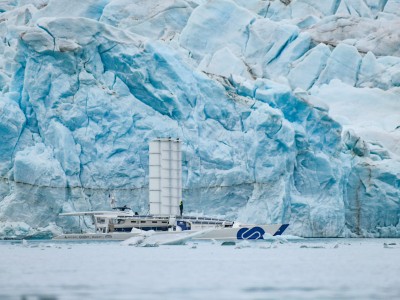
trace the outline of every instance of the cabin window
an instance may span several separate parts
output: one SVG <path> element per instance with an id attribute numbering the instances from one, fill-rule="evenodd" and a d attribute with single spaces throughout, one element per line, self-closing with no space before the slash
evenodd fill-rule
<path id="1" fill-rule="evenodd" d="M 136 223 L 136 220 L 132 220 L 131 223 Z"/>
<path id="2" fill-rule="evenodd" d="M 141 221 L 141 223 L 146 223 L 146 221 Z"/>
<path id="3" fill-rule="evenodd" d="M 97 223 L 100 224 L 104 224 L 105 223 L 105 219 L 103 218 L 97 218 Z"/>
<path id="4" fill-rule="evenodd" d="M 152 221 L 152 223 L 157 223 L 157 221 Z"/>
<path id="5" fill-rule="evenodd" d="M 125 220 L 121 219 L 118 219 L 117 222 L 117 224 L 121 224 L 125 223 Z"/>

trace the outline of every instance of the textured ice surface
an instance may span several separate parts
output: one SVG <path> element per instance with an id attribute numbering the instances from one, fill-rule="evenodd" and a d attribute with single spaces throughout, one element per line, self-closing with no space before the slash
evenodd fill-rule
<path id="1" fill-rule="evenodd" d="M 70 1 L 66 4 L 53 0 L 1 2 L 0 11 L 0 237 L 48 236 L 63 229 L 69 231 L 78 230 L 78 220 L 57 217 L 60 212 L 109 208 L 108 195 L 114 193 L 120 204 L 127 204 L 140 213 L 148 213 L 148 142 L 157 137 L 180 137 L 184 142 L 183 168 L 185 209 L 188 213 L 220 216 L 252 223 L 290 223 L 288 233 L 306 236 L 399 236 L 400 163 L 399 158 L 400 124 L 399 103 L 400 71 L 398 1 L 351 0 L 341 1 L 244 1 L 240 0 L 186 1 Z"/>

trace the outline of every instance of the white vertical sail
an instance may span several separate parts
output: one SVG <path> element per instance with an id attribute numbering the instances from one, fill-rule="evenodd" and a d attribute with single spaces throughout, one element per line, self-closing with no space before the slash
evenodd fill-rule
<path id="1" fill-rule="evenodd" d="M 164 138 L 160 138 L 150 142 L 149 147 L 149 192 L 150 214 L 155 215 L 162 215 L 175 216 L 180 214 L 179 209 L 179 205 L 182 198 L 182 167 L 181 144 L 180 139 Z"/>

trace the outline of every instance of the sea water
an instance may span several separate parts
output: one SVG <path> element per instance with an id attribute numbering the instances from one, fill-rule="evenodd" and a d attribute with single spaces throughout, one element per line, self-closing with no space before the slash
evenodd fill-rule
<path id="1" fill-rule="evenodd" d="M 400 299 L 400 240 L 392 239 L 300 239 L 289 241 L 281 239 L 276 240 L 253 242 L 244 242 L 224 246 L 219 242 L 190 242 L 186 245 L 150 247 L 123 246 L 118 242 L 95 242 L 15 241 L 0 241 L 0 299 L 39 299 L 43 300 L 74 299 L 334 299 Z"/>

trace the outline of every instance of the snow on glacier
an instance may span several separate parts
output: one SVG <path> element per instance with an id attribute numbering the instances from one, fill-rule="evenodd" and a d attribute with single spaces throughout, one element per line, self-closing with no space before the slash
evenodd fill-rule
<path id="1" fill-rule="evenodd" d="M 4 2 L 0 8 L 0 132 L 3 141 L 0 146 L 0 237 L 43 236 L 63 230 L 77 230 L 78 220 L 57 217 L 60 212 L 108 208 L 108 194 L 114 193 L 119 202 L 143 213 L 148 212 L 148 142 L 157 137 L 180 137 L 183 141 L 183 178 L 185 209 L 189 213 L 217 215 L 252 223 L 290 223 L 288 233 L 306 236 L 398 236 L 400 183 L 398 98 L 400 82 L 399 36 L 396 30 L 400 21 L 394 0 L 384 1 L 258 1 L 224 0 L 202 1 L 71 1 L 65 6 L 54 0 Z"/>
<path id="2" fill-rule="evenodd" d="M 374 88 L 352 88 L 347 86 L 340 81 L 334 80 L 328 85 L 324 85 L 314 90 L 312 95 L 329 105 L 330 111 L 330 115 L 342 125 L 344 129 L 352 129 L 370 141 L 381 145 L 385 149 L 397 156 L 400 156 L 400 131 L 398 127 L 400 123 L 400 115 L 398 112 L 400 109 L 400 101 L 398 101 L 398 94 L 391 91 L 384 91 Z"/>

